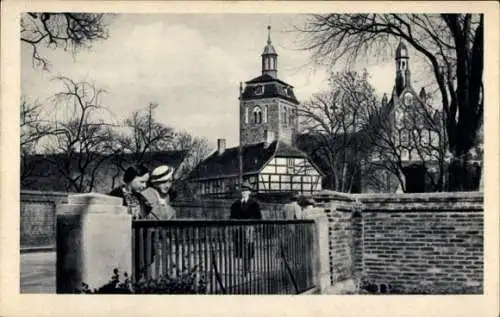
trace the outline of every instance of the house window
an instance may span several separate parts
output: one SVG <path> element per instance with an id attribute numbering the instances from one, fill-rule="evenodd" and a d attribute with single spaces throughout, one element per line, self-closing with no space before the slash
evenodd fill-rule
<path id="1" fill-rule="evenodd" d="M 262 112 L 260 107 L 258 106 L 257 106 L 253 109 L 253 113 L 254 123 L 258 124 L 262 123 Z"/>

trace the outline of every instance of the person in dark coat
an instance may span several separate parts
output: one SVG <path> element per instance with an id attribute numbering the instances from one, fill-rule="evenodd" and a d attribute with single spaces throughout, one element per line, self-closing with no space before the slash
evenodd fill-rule
<path id="1" fill-rule="evenodd" d="M 128 213 L 132 215 L 133 220 L 148 219 L 157 219 L 152 212 L 152 207 L 148 200 L 140 193 L 146 188 L 149 177 L 149 169 L 142 165 L 128 167 L 124 173 L 123 180 L 124 184 L 112 190 L 108 195 L 122 198 L 123 205 L 127 207 Z M 148 254 L 147 250 L 151 250 L 149 259 L 147 257 L 140 259 L 138 264 L 140 267 L 140 275 L 135 278 L 140 279 L 147 272 L 147 268 L 153 264 L 157 252 L 155 244 L 156 238 L 155 232 L 144 230 L 143 233 L 143 237 L 144 245 L 142 246 L 145 250 L 144 254 Z"/>
<path id="2" fill-rule="evenodd" d="M 138 165 L 127 168 L 123 176 L 123 180 L 124 184 L 112 190 L 108 195 L 122 198 L 123 205 L 127 207 L 128 211 L 133 217 L 133 219 L 147 219 L 151 217 L 151 212 L 152 208 L 151 205 L 141 193 L 146 187 L 149 176 L 149 171 L 144 165 Z"/>
<path id="3" fill-rule="evenodd" d="M 254 239 L 255 241 L 255 231 L 253 226 L 246 225 L 246 226 L 238 228 L 233 232 L 233 239 L 235 254 L 235 258 L 243 260 L 243 271 L 246 276 L 250 271 L 251 263 L 251 259 L 253 259 L 255 252 Z M 262 215 L 259 204 L 257 201 L 250 197 L 253 187 L 246 181 L 240 186 L 241 198 L 235 201 L 231 206 L 230 219 L 262 219 Z"/>

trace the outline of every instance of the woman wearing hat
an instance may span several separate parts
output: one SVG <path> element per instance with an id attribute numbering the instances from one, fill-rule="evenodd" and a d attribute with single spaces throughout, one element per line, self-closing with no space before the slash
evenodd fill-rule
<path id="1" fill-rule="evenodd" d="M 172 180 L 174 169 L 167 165 L 162 165 L 155 168 L 150 174 L 148 185 L 149 185 L 142 193 L 142 194 L 151 206 L 151 210 L 149 220 L 169 220 L 175 218 L 175 210 L 170 206 L 169 199 L 169 192 L 172 184 Z M 161 246 L 163 242 L 157 232 L 151 232 L 150 236 L 144 238 L 144 241 L 151 240 L 151 259 L 145 263 L 141 263 L 146 271 L 147 267 L 151 267 L 152 276 L 159 276 L 164 269 L 160 267 L 165 264 L 160 261 L 163 252 L 170 252 L 167 250 L 163 250 Z"/>
<path id="2" fill-rule="evenodd" d="M 235 253 L 235 257 L 239 259 L 243 259 L 243 270 L 245 275 L 250 272 L 251 264 L 251 260 L 254 256 L 255 250 L 254 244 L 255 234 L 253 226 L 248 225 L 242 228 L 237 228 L 233 233 L 233 238 Z M 249 182 L 245 181 L 240 188 L 241 194 L 241 198 L 234 202 L 231 207 L 230 219 L 262 219 L 260 207 L 257 201 L 250 197 L 250 195 L 253 189 Z"/>
<path id="3" fill-rule="evenodd" d="M 171 206 L 169 200 L 169 192 L 171 188 L 174 169 L 167 165 L 162 165 L 155 168 L 151 173 L 149 180 L 149 187 L 145 190 L 142 193 L 153 207 L 151 212 L 158 220 L 169 220 L 175 218 L 176 214 L 175 210 Z"/>

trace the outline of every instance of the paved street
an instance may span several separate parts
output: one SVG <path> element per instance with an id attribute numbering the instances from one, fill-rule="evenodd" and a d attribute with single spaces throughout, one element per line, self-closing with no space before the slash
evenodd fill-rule
<path id="1" fill-rule="evenodd" d="M 56 254 L 55 252 L 38 252 L 34 253 L 27 253 L 21 254 L 21 265 L 20 270 L 21 282 L 20 289 L 21 293 L 55 293 L 55 276 Z"/>

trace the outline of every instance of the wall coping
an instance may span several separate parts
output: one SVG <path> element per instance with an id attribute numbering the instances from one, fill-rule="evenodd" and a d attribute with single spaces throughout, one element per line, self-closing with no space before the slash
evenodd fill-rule
<path id="1" fill-rule="evenodd" d="M 408 193 L 400 194 L 388 193 L 366 194 L 352 194 L 353 197 L 363 203 L 383 203 L 381 202 L 400 203 L 417 202 L 421 203 L 444 202 L 454 202 L 459 200 L 461 202 L 483 202 L 484 198 L 484 192 L 436 192 L 434 193 Z"/>
<path id="2" fill-rule="evenodd" d="M 25 190 L 21 190 L 20 193 L 20 197 L 21 201 L 34 202 L 49 202 L 52 200 L 66 200 L 68 196 L 71 193 L 61 192 L 51 192 L 39 191 Z"/>
<path id="3" fill-rule="evenodd" d="M 441 192 L 439 193 L 423 193 L 401 194 L 356 194 L 354 195 L 362 205 L 362 212 L 373 212 L 377 211 L 384 212 L 390 212 L 405 211 L 403 212 L 440 211 L 467 212 L 482 212 L 484 208 L 484 198 L 482 192 Z"/>
<path id="4" fill-rule="evenodd" d="M 330 190 L 325 189 L 313 195 L 313 199 L 317 201 L 318 202 L 339 201 L 352 202 L 356 202 L 356 197 L 351 194 L 347 193 L 338 192 Z"/>
<path id="5" fill-rule="evenodd" d="M 91 192 L 91 193 L 76 194 L 72 194 L 68 195 L 68 204 L 73 205 L 103 205 L 122 206 L 122 198 L 98 193 Z"/>
<path id="6" fill-rule="evenodd" d="M 28 190 L 24 190 L 24 189 L 20 191 L 21 196 L 22 195 L 34 195 L 53 196 L 66 196 L 73 193 L 54 191 L 46 191 Z"/>

